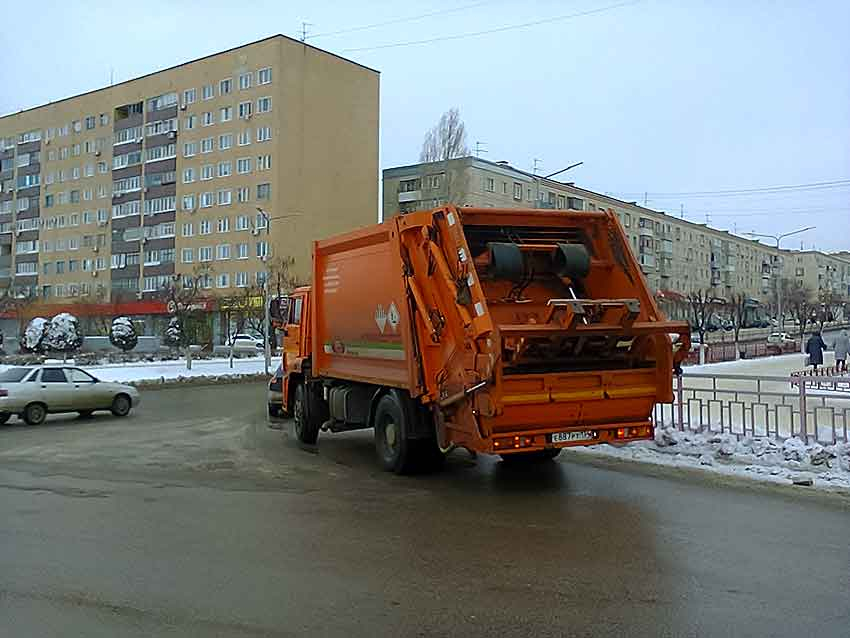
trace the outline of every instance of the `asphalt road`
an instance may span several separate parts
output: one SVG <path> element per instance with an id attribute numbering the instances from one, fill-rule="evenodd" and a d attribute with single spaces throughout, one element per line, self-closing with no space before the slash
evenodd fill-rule
<path id="1" fill-rule="evenodd" d="M 147 392 L 140 410 L 124 420 L 105 415 L 89 421 L 58 417 L 37 428 L 14 423 L 0 429 L 0 635 L 16 637 L 285 636 L 776 636 L 848 636 L 850 628 L 850 504 L 845 500 L 624 465 L 596 466 L 568 455 L 554 463 L 522 471 L 457 451 L 440 475 L 404 478 L 377 470 L 369 432 L 324 436 L 316 449 L 303 449 L 265 423 L 261 384 Z"/>

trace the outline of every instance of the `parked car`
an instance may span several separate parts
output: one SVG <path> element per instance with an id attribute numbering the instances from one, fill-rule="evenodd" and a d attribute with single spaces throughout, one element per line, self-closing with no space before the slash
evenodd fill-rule
<path id="1" fill-rule="evenodd" d="M 77 412 L 82 416 L 86 417 L 99 410 L 107 410 L 120 417 L 126 416 L 141 401 L 138 390 L 128 385 L 101 381 L 89 373 L 79 368 L 67 366 L 47 366 L 11 367 L 0 373 L 0 424 L 7 422 L 12 415 L 16 415 L 31 425 L 43 424 L 47 414 Z"/>
<path id="2" fill-rule="evenodd" d="M 268 392 L 267 396 L 268 406 L 268 414 L 272 417 L 279 417 L 282 409 L 283 393 L 282 382 L 283 384 L 283 373 L 282 366 L 279 365 L 276 370 L 268 385 Z"/>
<path id="3" fill-rule="evenodd" d="M 228 341 L 227 345 L 232 347 L 234 351 L 249 351 L 253 352 L 258 351 L 263 351 L 264 347 L 262 338 L 246 333 L 239 333 L 231 336 L 231 337 Z"/>
<path id="4" fill-rule="evenodd" d="M 775 332 L 770 334 L 767 338 L 767 343 L 770 345 L 779 346 L 783 346 L 787 344 L 796 344 L 796 340 L 788 333 L 784 332 Z"/>

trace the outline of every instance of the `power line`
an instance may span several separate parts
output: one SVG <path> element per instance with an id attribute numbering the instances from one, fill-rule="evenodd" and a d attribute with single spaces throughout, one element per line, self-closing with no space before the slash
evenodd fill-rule
<path id="1" fill-rule="evenodd" d="M 493 0 L 487 0 L 458 7 L 434 11 L 427 13 L 401 18 L 394 19 L 372 24 L 348 28 L 335 31 L 316 34 L 308 36 L 308 40 L 321 37 L 327 37 L 366 30 L 391 25 L 433 17 L 435 16 L 458 12 L 478 7 L 486 4 L 490 4 Z"/>
<path id="2" fill-rule="evenodd" d="M 619 193 L 619 195 L 636 197 L 646 195 L 651 199 L 679 197 L 724 196 L 770 193 L 778 192 L 779 193 L 798 190 L 815 190 L 850 187 L 850 179 L 836 180 L 802 184 L 770 186 L 745 189 L 728 189 L 709 191 L 671 192 L 665 192 Z"/>
<path id="3" fill-rule="evenodd" d="M 344 53 L 396 48 L 469 38 L 536 26 L 543 24 L 596 14 L 636 4 L 643 0 L 630 0 L 630 1 L 606 6 L 595 9 L 538 20 L 519 24 L 507 25 L 501 27 L 485 30 L 419 40 L 365 47 L 344 49 Z"/>
<path id="4" fill-rule="evenodd" d="M 850 208 L 842 209 L 805 209 L 767 212 L 753 213 L 725 213 L 712 211 L 708 211 L 712 216 L 721 217 L 750 217 L 783 215 L 788 214 L 792 216 L 803 214 L 807 215 L 826 214 L 832 214 L 844 212 L 850 212 Z M 703 214 L 696 211 L 690 211 L 685 215 L 692 215 Z"/>

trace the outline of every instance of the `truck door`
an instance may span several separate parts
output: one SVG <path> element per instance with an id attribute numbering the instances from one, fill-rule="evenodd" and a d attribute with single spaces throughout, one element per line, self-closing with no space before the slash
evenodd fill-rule
<path id="1" fill-rule="evenodd" d="M 291 299 L 289 305 L 289 309 L 284 339 L 284 348 L 285 366 L 286 370 L 297 370 L 301 367 L 298 361 L 303 355 L 301 351 L 301 337 L 302 329 L 301 325 L 302 319 L 304 296 L 300 295 Z"/>

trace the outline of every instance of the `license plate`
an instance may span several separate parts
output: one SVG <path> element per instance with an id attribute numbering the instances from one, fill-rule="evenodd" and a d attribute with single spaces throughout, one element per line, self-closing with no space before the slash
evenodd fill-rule
<path id="1" fill-rule="evenodd" d="M 553 433 L 551 436 L 552 443 L 559 443 L 581 441 L 591 440 L 595 438 L 595 431 L 573 431 L 569 432 L 563 432 Z"/>

